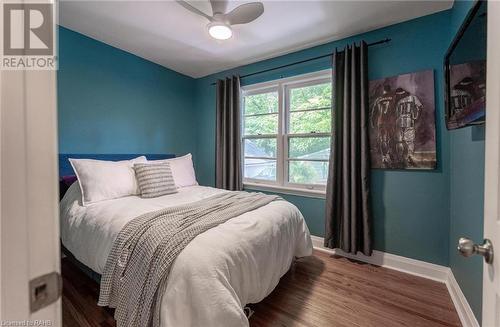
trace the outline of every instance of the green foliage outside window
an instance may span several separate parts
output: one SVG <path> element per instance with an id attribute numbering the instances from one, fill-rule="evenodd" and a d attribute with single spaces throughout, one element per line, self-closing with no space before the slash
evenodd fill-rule
<path id="1" fill-rule="evenodd" d="M 245 115 L 262 114 L 267 113 L 278 112 L 278 92 L 268 92 L 270 93 L 265 93 L 248 96 L 244 98 Z"/>
<path id="2" fill-rule="evenodd" d="M 331 83 L 324 83 L 326 84 L 321 84 L 304 87 L 296 88 L 292 88 L 290 91 L 290 111 L 300 110 L 313 109 L 323 108 L 327 108 L 331 106 Z"/>
<path id="3" fill-rule="evenodd" d="M 331 83 L 322 84 L 290 89 L 290 133 L 331 133 Z M 330 138 L 303 137 L 294 139 L 289 142 L 294 142 L 293 147 L 290 151 L 290 158 L 295 153 L 302 155 L 307 155 L 330 148 Z M 320 108 L 326 108 L 322 110 L 316 110 L 297 112 L 293 111 L 302 110 L 318 109 Z"/>
<path id="4" fill-rule="evenodd" d="M 326 180 L 328 175 L 328 162 L 321 162 L 299 161 L 291 161 L 289 164 L 289 182 L 293 183 L 306 184 L 326 184 Z"/>
<path id="5" fill-rule="evenodd" d="M 330 146 L 330 137 L 315 137 L 314 133 L 330 133 L 332 116 L 331 103 L 331 82 L 303 87 L 289 89 L 289 103 L 290 107 L 288 132 L 291 136 L 290 140 L 289 158 L 312 159 L 323 159 L 327 160 Z M 244 97 L 244 129 L 244 135 L 278 134 L 278 92 L 273 92 L 253 95 Z M 324 179 L 324 173 L 328 166 L 327 162 L 296 161 L 290 164 L 289 169 L 290 182 L 303 183 L 321 183 Z M 244 143 L 251 142 L 259 154 L 253 156 L 275 156 L 276 150 L 276 138 L 262 138 L 260 139 L 249 139 Z M 312 134 L 307 137 L 293 137 L 292 134 Z"/>

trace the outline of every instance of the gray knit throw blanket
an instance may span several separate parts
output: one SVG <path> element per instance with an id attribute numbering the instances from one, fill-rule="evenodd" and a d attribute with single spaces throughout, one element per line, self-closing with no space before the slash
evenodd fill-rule
<path id="1" fill-rule="evenodd" d="M 161 321 L 159 317 L 161 298 L 166 288 L 168 275 L 173 262 L 182 250 L 198 235 L 225 222 L 230 219 L 263 206 L 280 197 L 258 193 L 236 192 L 229 192 L 220 194 L 192 203 L 164 209 L 139 216 L 126 224 L 117 237 L 109 254 L 101 280 L 99 301 L 99 305 L 115 308 L 115 318 L 119 327 L 145 327 L 149 326 L 158 327 Z"/>

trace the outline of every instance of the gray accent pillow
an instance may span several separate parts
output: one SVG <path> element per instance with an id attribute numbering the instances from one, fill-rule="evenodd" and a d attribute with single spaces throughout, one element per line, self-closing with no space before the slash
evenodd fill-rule
<path id="1" fill-rule="evenodd" d="M 173 178 L 170 166 L 168 163 L 162 162 L 164 163 L 144 163 L 134 164 L 134 168 L 136 175 L 137 182 L 139 187 L 141 197 L 146 198 L 152 198 L 170 194 L 177 193 L 177 189 Z"/>

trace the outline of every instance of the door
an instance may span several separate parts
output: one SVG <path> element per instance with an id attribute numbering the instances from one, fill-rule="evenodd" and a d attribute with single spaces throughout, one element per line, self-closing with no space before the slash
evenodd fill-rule
<path id="1" fill-rule="evenodd" d="M 497 252 L 492 264 L 484 264 L 483 287 L 483 309 L 482 320 L 483 326 L 500 326 L 500 210 L 499 204 L 500 200 L 500 18 L 500 1 L 488 1 L 488 16 L 493 18 L 488 20 L 487 81 L 487 102 L 485 157 L 485 194 L 484 229 L 484 237 L 492 242 Z"/>
<path id="2" fill-rule="evenodd" d="M 61 326 L 60 300 L 38 310 L 30 309 L 30 300 L 35 291 L 39 300 L 46 296 L 51 296 L 51 292 L 58 292 L 58 279 L 60 268 L 57 182 L 56 95 L 55 71 L 34 71 L 30 72 L 10 71 L 2 71 L 1 76 L 1 93 L 0 139 L 1 143 L 0 166 L 1 187 L 0 192 L 1 243 L 0 298 L 2 321 L 44 320 L 50 326 Z M 30 281 L 53 272 L 57 274 L 47 276 L 50 280 L 40 281 L 30 289 Z"/>
<path id="3" fill-rule="evenodd" d="M 56 71 L 7 71 L 0 71 L 0 206 L 0 325 L 25 326 L 61 326 L 60 267 L 58 211 L 57 132 Z"/>

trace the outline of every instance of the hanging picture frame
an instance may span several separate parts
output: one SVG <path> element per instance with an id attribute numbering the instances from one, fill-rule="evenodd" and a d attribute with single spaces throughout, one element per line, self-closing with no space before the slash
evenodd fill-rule
<path id="1" fill-rule="evenodd" d="M 369 128 L 371 163 L 372 168 L 389 169 L 436 169 L 436 163 L 435 99 L 434 88 L 434 70 L 428 70 L 379 79 L 369 82 Z"/>

